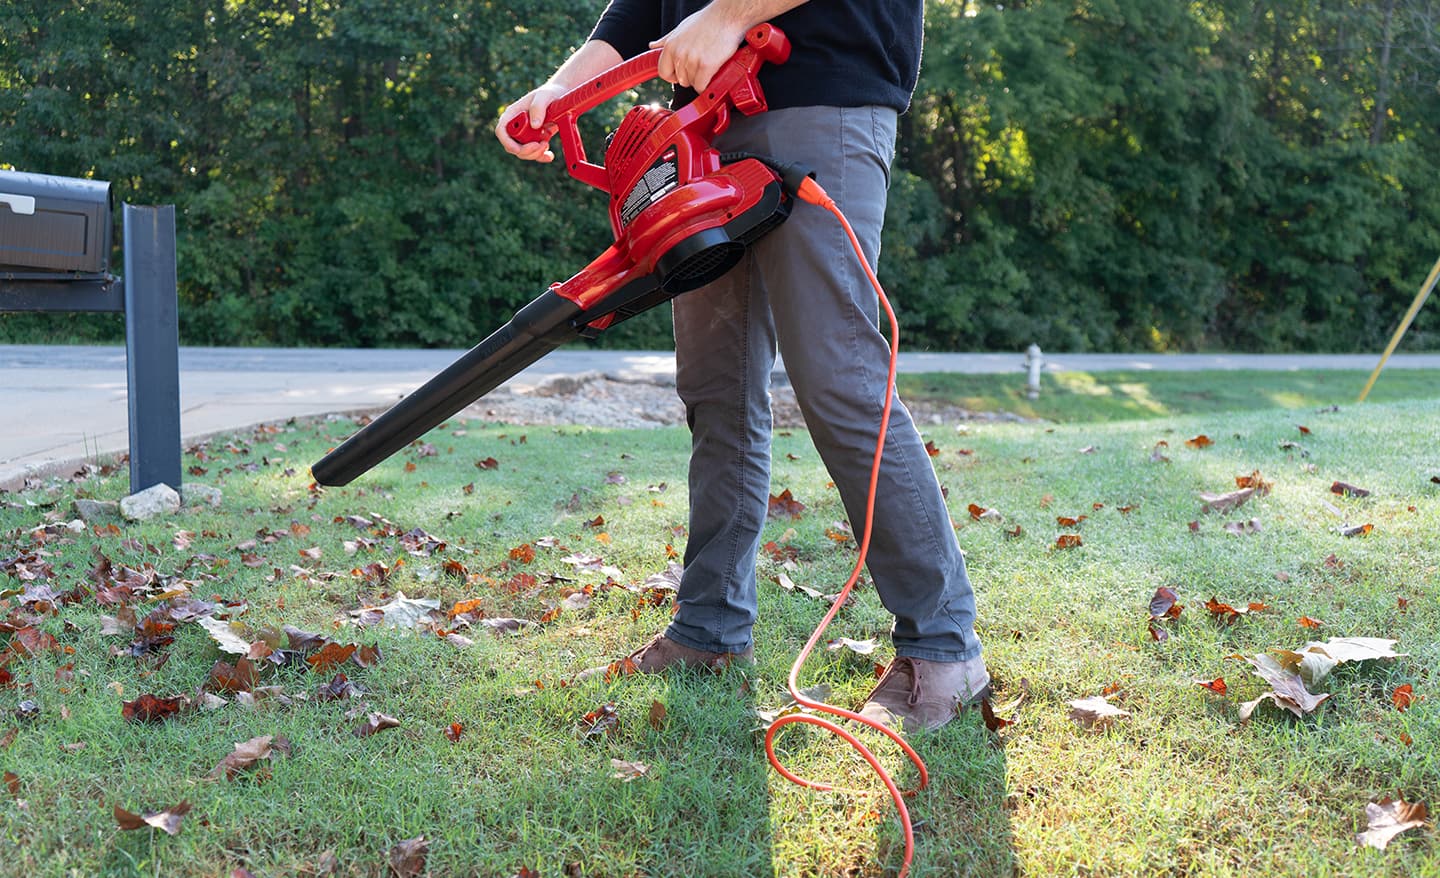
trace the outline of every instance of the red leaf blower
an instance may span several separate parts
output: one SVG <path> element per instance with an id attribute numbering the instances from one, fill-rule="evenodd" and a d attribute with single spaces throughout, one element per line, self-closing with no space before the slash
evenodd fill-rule
<path id="1" fill-rule="evenodd" d="M 524 114 L 510 121 L 507 132 L 519 142 L 546 141 L 550 124 L 557 125 L 568 170 L 574 178 L 609 193 L 609 214 L 615 242 L 575 276 L 548 289 L 453 364 L 342 443 L 311 468 L 319 485 L 343 486 L 563 344 L 579 337 L 592 337 L 611 326 L 719 278 L 740 260 L 747 247 L 786 219 L 806 171 L 749 156 L 721 154 L 710 143 L 729 126 L 732 110 L 754 115 L 768 108 L 756 76 L 762 63 L 784 63 L 791 52 L 787 37 L 770 23 L 752 28 L 739 50 L 718 70 L 703 93 L 678 111 L 643 105 L 630 110 L 607 144 L 603 166 L 588 162 L 577 124 L 579 116 L 620 93 L 657 76 L 660 49 L 641 54 L 562 96 L 548 107 L 545 127 L 531 128 Z"/>

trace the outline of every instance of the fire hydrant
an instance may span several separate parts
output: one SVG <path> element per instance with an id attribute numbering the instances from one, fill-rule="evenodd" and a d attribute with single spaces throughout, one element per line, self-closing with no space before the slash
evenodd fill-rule
<path id="1" fill-rule="evenodd" d="M 1026 387 L 1028 399 L 1034 400 L 1038 398 L 1040 393 L 1040 376 L 1044 359 L 1041 348 L 1037 344 L 1033 343 L 1027 348 L 1024 362 L 1028 374 Z"/>

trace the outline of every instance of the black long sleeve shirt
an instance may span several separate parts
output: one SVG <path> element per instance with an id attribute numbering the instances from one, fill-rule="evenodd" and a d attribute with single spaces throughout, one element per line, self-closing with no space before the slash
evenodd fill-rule
<path id="1" fill-rule="evenodd" d="M 908 108 L 918 75 L 923 37 L 923 0 L 812 0 L 771 20 L 788 36 L 793 48 L 789 60 L 783 65 L 764 65 L 759 75 L 761 86 L 771 109 L 801 106 L 888 106 L 902 112 Z M 611 0 L 589 38 L 606 42 L 627 59 L 647 50 L 649 42 L 673 30 L 684 18 L 707 5 L 708 0 Z M 694 97 L 693 90 L 676 88 L 676 105 L 684 104 Z"/>

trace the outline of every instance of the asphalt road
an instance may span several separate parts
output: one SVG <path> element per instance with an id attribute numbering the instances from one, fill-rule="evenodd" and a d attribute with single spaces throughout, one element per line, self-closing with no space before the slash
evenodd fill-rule
<path id="1" fill-rule="evenodd" d="M 179 361 L 182 435 L 188 439 L 294 417 L 386 408 L 451 363 L 462 350 L 390 350 L 182 348 Z M 0 345 L 0 403 L 5 414 L 0 427 L 0 489 L 18 488 L 26 478 L 64 471 L 78 462 L 127 449 L 128 409 L 124 347 Z M 1237 355 L 1049 354 L 1043 363 L 1047 371 L 1254 369 L 1289 370 L 1337 369 L 1370 370 L 1378 362 L 1377 355 Z M 557 351 L 507 382 L 511 389 L 524 389 L 558 375 L 598 372 L 633 379 L 674 380 L 674 354 L 663 352 L 608 351 L 568 348 Z M 1018 373 L 1024 369 L 1024 354 L 901 352 L 899 369 L 904 372 Z M 1388 368 L 1440 369 L 1440 353 L 1393 356 Z M 777 367 L 777 380 L 784 381 L 783 364 Z"/>

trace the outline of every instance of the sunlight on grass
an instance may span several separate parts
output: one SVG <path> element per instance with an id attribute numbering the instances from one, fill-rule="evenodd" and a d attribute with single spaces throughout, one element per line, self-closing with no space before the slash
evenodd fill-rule
<path id="1" fill-rule="evenodd" d="M 790 488 L 807 509 L 798 519 L 767 522 L 762 539 L 793 548 L 793 558 L 760 554 L 756 665 L 720 673 L 576 680 L 664 629 L 671 606 L 644 586 L 685 548 L 687 433 L 679 428 L 645 432 L 451 423 L 384 466 L 344 489 L 312 490 L 304 467 L 355 425 L 320 421 L 214 441 L 192 479 L 223 489 L 224 503 L 140 524 L 105 518 L 71 531 L 74 498 L 118 499 L 127 489 L 125 473 L 0 498 L 0 645 L 13 643 L 15 624 L 43 629 L 64 649 L 0 659 L 13 685 L 0 684 L 0 755 L 17 792 L 0 788 L 0 873 L 55 878 L 82 875 L 314 875 L 333 856 L 337 875 L 382 875 L 392 846 L 423 834 L 431 843 L 426 873 L 437 878 L 479 875 L 718 876 L 892 875 L 901 855 L 901 837 L 882 787 L 848 746 L 815 729 L 790 727 L 777 748 L 795 773 L 863 792 L 818 794 L 789 784 L 766 764 L 760 712 L 781 709 L 789 663 L 822 614 L 825 603 L 777 584 L 778 574 L 827 594 L 843 580 L 856 550 L 825 535 L 846 514 L 803 430 L 776 435 L 772 489 Z M 1015 724 L 992 734 L 974 712 L 913 741 L 931 772 L 931 785 L 907 801 L 918 826 L 914 878 L 996 875 L 1440 875 L 1434 830 L 1405 833 L 1382 853 L 1355 844 L 1366 804 L 1385 796 L 1440 802 L 1440 546 L 1440 408 L 1427 399 L 1308 412 L 1272 407 L 1152 418 L 1156 406 L 1258 397 L 1247 378 L 1168 383 L 1131 376 L 1075 381 L 1076 413 L 1145 411 L 1145 419 L 1068 424 L 986 423 L 925 425 L 976 593 L 997 713 Z M 300 663 L 260 663 L 267 694 L 151 724 L 124 721 L 121 700 L 198 693 L 222 652 L 199 624 L 177 623 L 171 644 L 134 651 L 95 589 L 124 571 L 229 607 L 250 633 L 294 628 L 382 649 L 379 663 L 343 670 L 364 695 L 332 702 L 317 695 L 329 675 Z M 1341 667 L 1318 688 L 1332 697 L 1301 719 L 1267 703 L 1242 725 L 1238 707 L 1266 691 L 1243 658 L 1334 636 L 1394 637 L 1408 658 Z M 870 586 L 838 618 L 828 636 L 881 640 L 875 656 L 822 650 L 802 670 L 801 686 L 829 685 L 833 704 L 855 707 L 888 657 L 889 615 Z M 523 632 L 499 636 L 441 613 L 433 628 L 416 633 L 356 625 L 357 613 L 399 593 L 451 606 L 478 600 L 485 619 L 526 619 Z M 202 779 L 235 744 L 268 733 L 290 738 L 294 754 L 227 782 Z M 117 831 L 111 808 L 158 809 L 184 800 L 195 805 L 178 836 Z M 1069 718 L 1068 701 L 1105 693 L 1130 716 L 1107 730 L 1085 731 Z M 1228 512 L 1202 513 L 1200 492 L 1223 493 L 1257 469 L 1275 488 Z M 1147 605 L 1158 586 L 1175 588 L 1185 609 L 1159 642 L 1149 634 Z M 1208 598 L 1268 607 L 1225 625 L 1204 610 Z M 867 733 L 903 788 L 916 774 L 893 746 Z M 397 717 L 401 726 L 361 739 L 352 730 L 375 710 Z M 581 718 L 613 703 L 614 731 L 584 735 Z M 447 544 L 443 551 L 406 546 L 399 535 L 420 532 Z M 42 613 L 30 591 L 77 591 Z M 617 780 L 611 759 L 647 765 L 641 778 Z M 1333 494 L 1337 479 L 1371 490 L 1365 498 Z M 1391 699 L 1402 683 L 1417 696 L 1403 713 Z M 1224 524 L 1254 519 L 1261 530 L 1237 537 Z M 970 502 L 998 511 L 1001 521 L 972 519 Z M 1223 697 L 1195 685 L 1219 676 L 1230 686 Z M 166 607 L 146 590 L 137 615 Z M 23 700 L 39 705 L 34 719 L 14 719 Z M 1343 524 L 1373 524 L 1368 534 L 1343 536 Z M 1076 548 L 1056 548 L 1061 534 L 1084 538 Z M 1184 445 L 1201 432 L 1214 441 L 1204 449 Z M 1160 439 L 1169 463 L 1150 458 Z"/>

